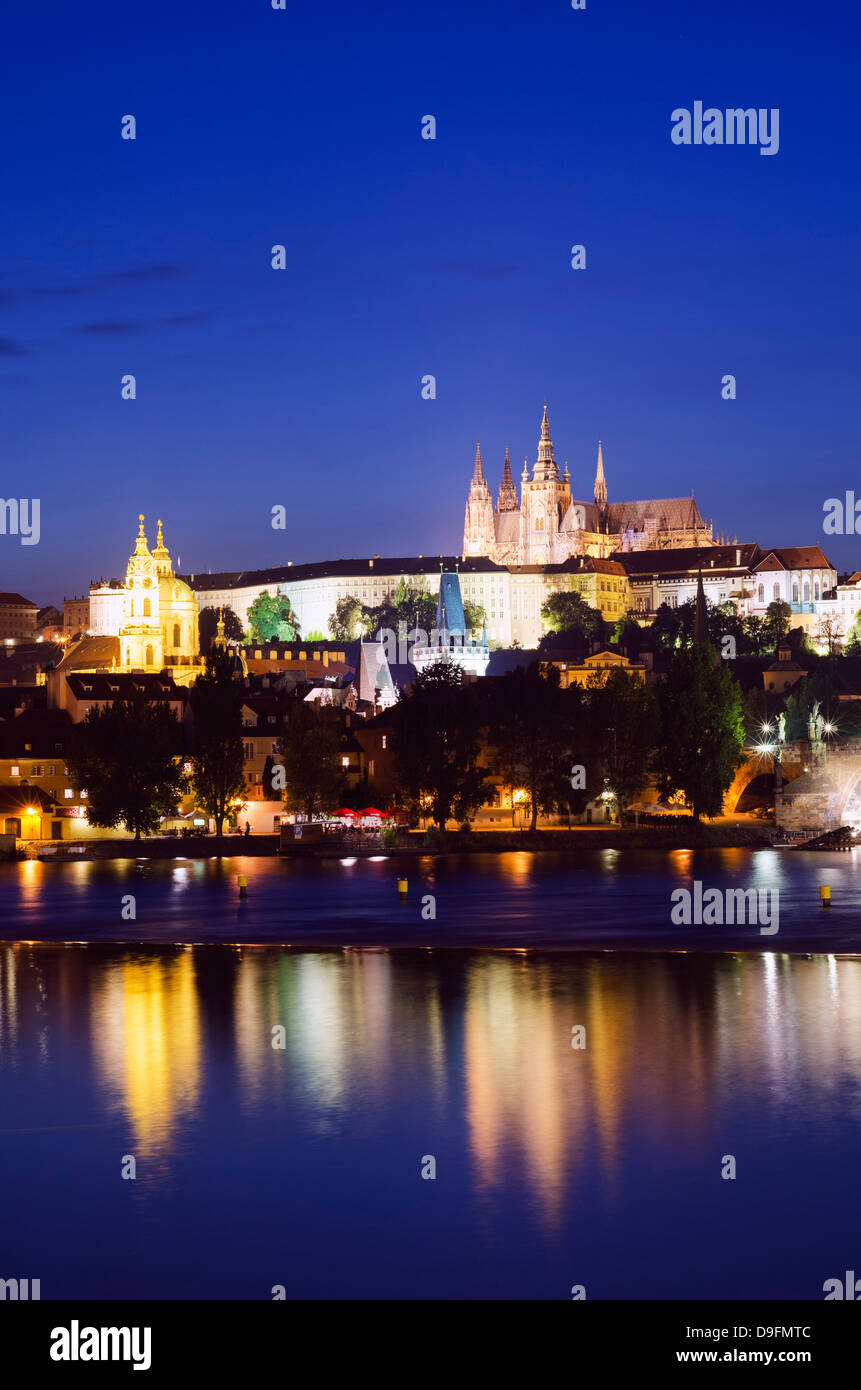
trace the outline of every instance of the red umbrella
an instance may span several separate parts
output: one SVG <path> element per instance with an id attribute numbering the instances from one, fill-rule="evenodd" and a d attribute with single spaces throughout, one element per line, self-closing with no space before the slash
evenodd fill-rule
<path id="1" fill-rule="evenodd" d="M 388 814 L 372 807 L 368 807 L 358 813 L 360 816 L 379 817 L 384 817 Z"/>
<path id="2" fill-rule="evenodd" d="M 354 817 L 359 813 L 347 808 L 342 808 L 333 813 L 332 814 L 333 818 L 342 817 Z"/>

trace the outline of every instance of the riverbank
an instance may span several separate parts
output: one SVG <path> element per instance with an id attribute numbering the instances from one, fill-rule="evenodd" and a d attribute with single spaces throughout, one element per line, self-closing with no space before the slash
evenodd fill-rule
<path id="1" fill-rule="evenodd" d="M 565 829 L 406 832 L 394 846 L 384 846 L 377 836 L 358 841 L 332 836 L 314 844 L 297 842 L 280 851 L 277 835 L 183 837 L 148 837 L 138 841 L 127 839 L 104 839 L 79 842 L 87 859 L 201 859 L 280 856 L 291 859 L 339 859 L 343 857 L 409 857 L 418 854 L 499 854 L 525 850 L 576 856 L 586 851 L 600 849 L 657 849 L 740 848 L 770 847 L 770 831 L 761 824 L 730 821 L 695 825 L 689 817 L 681 817 L 666 824 L 639 828 L 579 826 Z M 55 862 L 66 862 L 65 853 L 50 857 Z"/>

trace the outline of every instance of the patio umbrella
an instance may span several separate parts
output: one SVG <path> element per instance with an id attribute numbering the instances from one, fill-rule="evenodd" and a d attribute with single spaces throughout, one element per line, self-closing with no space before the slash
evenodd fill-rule
<path id="1" fill-rule="evenodd" d="M 376 808 L 370 807 L 362 810 L 358 815 L 365 817 L 378 817 L 382 818 L 386 817 L 387 813 L 381 811 Z"/>
<path id="2" fill-rule="evenodd" d="M 332 814 L 332 818 L 349 817 L 356 817 L 358 813 L 348 808 L 341 808 Z"/>

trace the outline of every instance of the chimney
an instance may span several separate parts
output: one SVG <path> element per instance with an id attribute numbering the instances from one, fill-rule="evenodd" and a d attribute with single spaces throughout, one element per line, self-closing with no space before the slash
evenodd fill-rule
<path id="1" fill-rule="evenodd" d="M 736 548 L 736 558 L 735 562 L 736 566 L 741 566 L 741 552 L 740 548 Z"/>

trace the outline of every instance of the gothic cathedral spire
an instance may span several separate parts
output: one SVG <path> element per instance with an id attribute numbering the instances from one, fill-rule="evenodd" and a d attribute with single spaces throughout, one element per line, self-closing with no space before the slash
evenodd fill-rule
<path id="1" fill-rule="evenodd" d="M 508 447 L 506 447 L 502 482 L 499 490 L 497 508 L 498 512 L 518 511 L 518 506 L 517 492 L 513 480 Z"/>
<path id="2" fill-rule="evenodd" d="M 473 474 L 466 506 L 463 545 L 463 555 L 468 556 L 483 556 L 491 554 L 495 543 L 494 515 L 492 498 L 483 470 L 479 444 L 477 448 Z"/>
<path id="3" fill-rule="evenodd" d="M 594 499 L 597 506 L 602 511 L 607 507 L 607 493 L 602 454 L 602 446 L 599 439 L 597 465 L 594 492 Z"/>

